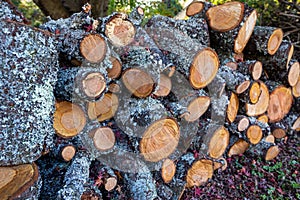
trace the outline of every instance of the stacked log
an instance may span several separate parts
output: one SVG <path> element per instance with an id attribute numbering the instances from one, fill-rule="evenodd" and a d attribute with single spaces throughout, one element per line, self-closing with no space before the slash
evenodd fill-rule
<path id="1" fill-rule="evenodd" d="M 226 169 L 226 158 L 247 152 L 262 156 L 268 161 L 276 158 L 280 151 L 276 143 L 286 135 L 292 135 L 300 129 L 299 110 L 299 101 L 300 67 L 299 62 L 293 59 L 293 45 L 284 39 L 281 29 L 270 27 L 255 27 L 257 12 L 245 3 L 231 2 L 216 6 L 209 3 L 193 2 L 187 9 L 188 20 L 177 20 L 162 16 L 154 16 L 142 27 L 143 10 L 139 7 L 129 14 L 116 13 L 96 20 L 90 17 L 90 4 L 84 6 L 83 11 L 65 19 L 51 20 L 41 27 L 51 32 L 49 39 L 40 32 L 14 22 L 0 21 L 3 25 L 0 34 L 0 38 L 17 39 L 9 34 L 13 30 L 21 33 L 28 32 L 56 46 L 60 54 L 59 61 L 58 81 L 55 80 L 56 70 L 52 68 L 45 68 L 46 64 L 37 61 L 43 68 L 35 72 L 39 77 L 28 76 L 31 69 L 22 71 L 22 66 L 3 62 L 4 66 L 1 72 L 5 87 L 1 94 L 4 100 L 5 113 L 16 106 L 21 111 L 21 122 L 15 115 L 3 119 L 5 123 L 11 121 L 17 124 L 30 122 L 33 127 L 25 128 L 20 125 L 12 129 L 25 132 L 29 130 L 33 133 L 40 131 L 44 142 L 45 130 L 55 132 L 61 143 L 56 141 L 50 150 L 52 156 L 57 157 L 70 165 L 65 175 L 64 186 L 58 191 L 58 198 L 64 199 L 73 198 L 79 199 L 85 189 L 84 184 L 92 184 L 97 193 L 104 189 L 99 186 L 103 181 L 105 192 L 117 196 L 121 181 L 125 183 L 128 195 L 134 199 L 174 198 L 179 199 L 185 188 L 204 185 L 213 177 L 214 171 L 219 168 Z M 5 153 L 1 156 L 0 165 L 8 165 L 32 162 L 40 155 L 32 154 L 37 148 L 21 150 L 23 158 L 8 157 L 13 144 L 0 143 Z M 9 102 L 12 87 L 24 98 L 34 97 L 33 105 L 44 105 L 47 109 L 47 113 L 32 106 L 17 104 L 21 100 L 16 98 Z M 98 159 L 103 166 L 102 177 L 93 179 L 93 183 L 88 182 L 89 168 L 93 159 Z M 28 48 L 6 53 L 13 46 L 3 40 L 0 53 L 14 61 L 16 53 L 28 52 Z M 10 177 L 5 182 L 5 186 L 0 185 L 1 193 L 19 173 L 18 169 L 10 167 L 9 169 L 0 169 L 0 173 Z M 58 59 L 57 51 L 42 46 L 49 62 L 52 67 Z M 45 124 L 39 120 L 35 124 L 31 123 L 34 119 L 25 112 L 33 109 L 35 113 L 47 115 Z M 35 95 L 24 93 L 31 85 L 22 86 L 25 81 L 39 85 L 45 84 L 48 88 L 38 87 Z M 55 113 L 49 108 L 55 105 L 50 92 L 55 84 L 54 93 L 56 98 Z M 22 83 L 20 87 L 14 85 L 10 86 L 7 77 L 17 83 Z M 51 100 L 54 105 L 46 105 L 39 99 L 41 95 L 43 101 Z M 49 113 L 53 118 L 53 127 L 49 128 Z M 33 61 L 27 54 L 28 66 L 32 66 Z M 51 35 L 56 35 L 56 42 L 52 41 Z M 20 138 L 19 132 L 13 136 Z M 1 133 L 9 130 L 5 127 Z M 7 139 L 7 134 L 1 137 Z"/>

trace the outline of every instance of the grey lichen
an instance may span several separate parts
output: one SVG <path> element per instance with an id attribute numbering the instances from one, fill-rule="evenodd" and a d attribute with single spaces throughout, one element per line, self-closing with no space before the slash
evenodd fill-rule
<path id="1" fill-rule="evenodd" d="M 46 145 L 51 146 L 51 137 L 47 137 L 54 134 L 54 130 L 52 126 L 52 117 L 54 110 L 54 101 L 53 88 L 57 78 L 58 54 L 53 37 L 46 35 L 42 32 L 14 22 L 8 22 L 0 21 L 1 30 L 0 31 L 0 63 L 2 67 L 0 71 L 0 85 L 2 89 L 0 92 L 0 98 L 2 103 L 0 107 L 1 120 L 0 133 L 0 144 L 3 148 L 0 154 L 0 165 L 6 165 L 26 163 L 36 160 L 41 154 L 45 139 L 47 138 Z"/>

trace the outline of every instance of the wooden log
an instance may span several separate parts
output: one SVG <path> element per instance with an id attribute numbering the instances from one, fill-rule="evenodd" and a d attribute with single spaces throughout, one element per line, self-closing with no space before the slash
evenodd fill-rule
<path id="1" fill-rule="evenodd" d="M 186 178 L 187 182 L 187 187 L 199 186 L 202 185 L 208 181 L 208 179 L 212 178 L 213 174 L 213 162 L 210 160 L 202 159 L 193 163 L 192 167 L 188 170 Z"/>
<path id="2" fill-rule="evenodd" d="M 272 122 L 277 122 L 284 118 L 284 117 L 290 110 L 293 102 L 293 98 L 292 93 L 290 88 L 287 88 L 283 86 L 279 86 L 274 89 L 270 95 L 269 104 L 269 106 L 267 112 L 268 112 L 269 122 L 274 123 Z"/>
<path id="3" fill-rule="evenodd" d="M 1 177 L 0 186 L 0 193 L 1 199 L 14 199 L 16 198 L 28 189 L 38 180 L 39 174 L 38 168 L 36 164 L 32 163 L 33 164 L 26 164 L 18 165 L 14 166 L 0 167 L 0 179 Z"/>
<path id="4" fill-rule="evenodd" d="M 249 94 L 249 98 L 251 103 L 253 104 L 257 103 L 261 94 L 260 84 L 258 82 L 254 82 L 250 87 Z"/>
<path id="5" fill-rule="evenodd" d="M 114 133 L 111 128 L 107 127 L 99 127 L 94 129 L 89 132 L 89 137 L 91 137 L 93 141 L 93 143 L 96 149 L 100 151 L 105 151 L 109 150 L 114 147 L 115 141 L 115 137 Z"/>
<path id="6" fill-rule="evenodd" d="M 82 56 L 90 62 L 94 63 L 98 63 L 102 61 L 104 58 L 106 54 L 107 49 L 107 45 L 105 40 L 101 35 L 97 34 L 89 34 L 83 38 L 80 44 L 80 51 Z"/>
<path id="7" fill-rule="evenodd" d="M 267 115 L 265 114 L 261 114 L 263 115 L 258 116 L 257 120 L 263 123 L 268 123 L 269 120 Z"/>
<path id="8" fill-rule="evenodd" d="M 241 73 L 245 75 L 251 75 L 252 79 L 256 81 L 259 80 L 263 72 L 263 66 L 261 62 L 260 61 L 252 60 L 246 60 L 248 61 L 240 62 L 239 61 L 238 66 L 237 70 Z"/>
<path id="9" fill-rule="evenodd" d="M 171 118 L 167 118 L 165 119 L 161 119 L 157 121 L 156 121 L 149 126 L 145 132 L 140 143 L 140 151 L 144 158 L 148 161 L 152 162 L 156 162 L 162 159 L 167 157 L 174 151 L 178 144 L 179 138 L 180 136 L 179 127 L 176 120 Z"/>
<path id="10" fill-rule="evenodd" d="M 154 83 L 155 83 L 151 76 L 146 72 L 140 69 L 134 68 L 125 70 L 122 76 L 122 80 L 127 89 L 135 96 L 141 98 L 143 98 L 149 96 L 152 92 L 154 88 Z"/>
<path id="11" fill-rule="evenodd" d="M 260 142 L 260 143 L 254 146 L 250 147 L 249 151 L 248 152 L 253 154 L 255 155 L 259 155 L 263 157 L 266 161 L 268 161 L 272 160 L 277 157 L 277 156 L 280 152 L 280 150 L 278 146 L 272 143 L 267 142 L 263 141 Z"/>
<path id="12" fill-rule="evenodd" d="M 176 167 L 175 163 L 171 160 L 169 159 L 165 159 L 162 165 L 161 172 L 162 179 L 163 179 L 165 183 L 167 183 L 171 182 L 174 176 L 176 171 Z"/>
<path id="13" fill-rule="evenodd" d="M 77 135 L 82 131 L 86 124 L 86 118 L 84 113 L 81 108 L 77 105 L 70 102 L 64 101 L 60 102 L 56 102 L 56 110 L 53 117 L 54 117 L 53 127 L 58 135 L 64 138 L 69 138 L 73 137 Z"/>
<path id="14" fill-rule="evenodd" d="M 256 125 L 251 125 L 247 130 L 247 132 L 246 130 L 247 137 L 249 140 L 251 144 L 256 144 L 260 142 L 263 136 L 263 132 L 260 126 Z"/>
<path id="15" fill-rule="evenodd" d="M 59 100 L 74 101 L 72 100 L 89 101 L 94 101 L 99 99 L 103 96 L 107 89 L 108 80 L 107 76 L 107 72 L 101 63 L 100 67 L 95 68 L 93 67 L 79 66 L 81 67 L 73 67 L 61 68 L 58 72 L 58 79 L 54 91 L 55 97 Z"/>
<path id="16" fill-rule="evenodd" d="M 89 176 L 89 167 L 91 163 L 91 161 L 89 155 L 87 155 L 87 152 L 80 152 L 78 153 L 77 153 L 72 162 L 65 175 L 64 180 L 64 186 L 58 191 L 58 195 L 57 198 L 60 199 L 65 199 L 70 198 L 70 194 L 72 194 L 72 198 L 79 199 L 85 190 L 84 185 L 84 183 L 88 182 Z"/>
<path id="17" fill-rule="evenodd" d="M 233 70 L 230 68 L 226 66 L 221 66 L 219 69 L 218 73 L 226 82 L 226 87 L 230 90 L 238 94 L 240 94 L 246 91 L 250 85 L 250 77 L 242 74 L 237 71 Z"/>
<path id="18" fill-rule="evenodd" d="M 292 91 L 293 95 L 295 98 L 299 98 L 300 96 L 300 75 L 297 82 L 292 88 Z"/>
<path id="19" fill-rule="evenodd" d="M 190 3 L 186 9 L 186 15 L 189 17 L 199 17 L 197 18 L 201 17 L 204 18 L 205 16 L 205 14 L 209 8 L 213 6 L 213 4 L 209 2 L 193 1 L 194 2 Z"/>
<path id="20" fill-rule="evenodd" d="M 258 52 L 265 55 L 269 54 L 270 55 L 274 55 L 280 46 L 281 43 L 283 38 L 283 31 L 279 28 L 263 26 L 255 26 L 254 30 L 246 47 L 245 50 L 248 54 L 257 54 Z"/>
<path id="21" fill-rule="evenodd" d="M 264 114 L 267 110 L 269 106 L 269 91 L 267 87 L 263 82 L 259 81 L 258 82 L 260 86 L 260 90 L 261 90 L 259 98 L 255 104 L 246 103 L 245 107 L 246 111 L 246 114 L 249 116 L 258 116 Z"/>
<path id="22" fill-rule="evenodd" d="M 296 131 L 300 131 L 300 117 L 298 117 L 296 121 L 294 123 L 292 127 L 292 129 Z"/>
<path id="23" fill-rule="evenodd" d="M 131 11 L 128 17 L 131 22 L 136 26 L 140 26 L 144 18 L 144 12 L 143 8 L 142 8 L 139 6 L 137 7 Z"/>
<path id="24" fill-rule="evenodd" d="M 41 156 L 43 149 L 43 144 L 45 144 L 45 148 L 49 148 L 52 144 L 52 136 L 55 132 L 53 128 L 52 116 L 55 109 L 53 90 L 57 76 L 58 52 L 54 45 L 55 41 L 55 37 L 48 32 L 9 20 L 4 21 L 0 19 L 0 65 L 2 66 L 0 70 L 1 88 L 0 92 L 1 106 L 0 110 L 2 118 L 1 117 L 0 144 L 1 148 L 0 159 L 0 166 L 15 165 L 33 162 Z"/>
<path id="25" fill-rule="evenodd" d="M 96 119 L 100 122 L 110 119 L 114 116 L 118 108 L 119 102 L 118 98 L 115 94 L 111 93 L 106 93 L 102 99 L 94 102 L 88 102 L 87 105 L 87 113 L 90 120 L 94 120 Z"/>
<path id="26" fill-rule="evenodd" d="M 158 85 L 153 93 L 155 96 L 162 97 L 166 96 L 171 92 L 172 88 L 172 83 L 170 77 L 169 77 L 166 75 L 162 73 L 160 74 L 160 78 L 158 84 Z"/>
<path id="27" fill-rule="evenodd" d="M 56 158 L 60 159 L 66 162 L 68 162 L 72 160 L 76 153 L 76 148 L 73 144 L 66 142 L 62 142 L 62 143 L 55 146 L 55 150 L 54 148 L 51 152 L 51 155 Z"/>
<path id="28" fill-rule="evenodd" d="M 232 92 L 230 95 L 230 97 L 226 112 L 226 117 L 230 124 L 231 123 L 234 121 L 235 121 L 239 108 L 239 101 L 238 96 L 234 93 Z"/>
<path id="29" fill-rule="evenodd" d="M 124 14 L 112 14 L 114 15 L 107 17 L 109 18 L 105 24 L 105 34 L 106 36 L 113 45 L 117 47 L 122 47 L 130 44 L 134 39 L 134 37 L 136 33 L 136 29 L 132 22 L 128 20 L 128 17 Z"/>
<path id="30" fill-rule="evenodd" d="M 108 68 L 107 70 L 107 74 L 108 78 L 114 79 L 118 79 L 120 77 L 122 70 L 122 64 L 120 60 L 120 59 L 115 56 L 111 56 L 110 59 L 110 60 L 112 64 L 112 68 Z"/>
<path id="31" fill-rule="evenodd" d="M 199 89 L 204 87 L 212 81 L 217 72 L 218 67 L 219 63 L 218 58 L 216 54 L 213 50 L 209 48 L 204 47 L 208 45 L 207 41 L 210 39 L 203 39 L 204 37 L 200 34 L 204 34 L 208 36 L 208 32 L 204 31 L 205 27 L 201 30 L 197 31 L 197 27 L 199 28 L 201 25 L 206 26 L 203 22 L 199 23 L 190 23 L 183 21 L 176 21 L 172 19 L 165 17 L 159 16 L 155 16 L 148 21 L 146 28 L 147 32 L 155 41 L 157 45 L 161 50 L 166 51 L 167 60 L 172 61 L 175 65 L 177 70 L 183 73 L 187 77 L 188 77 L 191 84 L 195 89 Z M 189 27 L 188 24 L 192 24 L 196 27 Z M 169 44 L 174 44 L 174 41 L 177 41 L 175 46 Z M 200 42 L 197 37 L 202 40 Z M 196 41 L 199 45 L 195 45 Z M 196 20 L 195 18 L 190 20 Z M 193 37 L 190 35 L 194 35 Z"/>
<path id="32" fill-rule="evenodd" d="M 221 5 L 215 6 L 210 8 L 206 13 L 208 19 L 208 23 L 211 29 L 211 35 L 212 47 L 217 47 L 222 49 L 226 51 L 228 48 L 232 50 L 237 53 L 241 53 L 245 47 L 254 29 L 257 17 L 257 11 L 245 4 L 238 2 L 229 2 Z"/>
<path id="33" fill-rule="evenodd" d="M 237 139 L 230 148 L 228 152 L 228 157 L 232 157 L 231 156 L 243 154 L 249 147 L 250 145 L 249 143 L 242 139 Z"/>

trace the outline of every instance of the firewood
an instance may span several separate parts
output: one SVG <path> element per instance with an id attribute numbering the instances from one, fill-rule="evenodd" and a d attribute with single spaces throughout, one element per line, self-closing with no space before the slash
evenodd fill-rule
<path id="1" fill-rule="evenodd" d="M 296 131 L 300 131 L 300 117 L 298 117 L 298 118 L 294 123 L 292 127 L 292 129 Z"/>
<path id="2" fill-rule="evenodd" d="M 273 159 L 278 155 L 280 151 L 277 145 L 273 146 L 271 146 L 267 151 L 265 155 L 265 160 L 268 161 Z"/>
<path id="3" fill-rule="evenodd" d="M 234 143 L 230 148 L 228 152 L 228 156 L 231 157 L 231 156 L 243 154 L 249 147 L 250 145 L 249 143 L 242 139 L 237 139 L 236 143 L 235 141 Z"/>
<path id="4" fill-rule="evenodd" d="M 58 53 L 55 44 L 55 37 L 48 32 L 7 19 L 5 20 L 0 20 L 0 65 L 2 66 L 0 70 L 1 88 L 0 93 L 1 105 L 0 110 L 1 116 L 0 144 L 1 148 L 0 159 L 0 166 L 15 165 L 33 162 L 41 156 L 43 149 L 43 143 L 47 149 L 52 145 L 52 136 L 55 132 L 53 127 L 52 116 L 55 109 L 53 90 L 57 78 L 58 62 Z M 1 1 L 0 10 L 0 16 L 7 15 L 1 12 L 8 11 L 2 7 L 5 3 Z"/>
<path id="5" fill-rule="evenodd" d="M 275 143 L 275 139 L 274 135 L 269 135 L 265 137 L 264 136 L 263 141 L 270 143 Z"/>
<path id="6" fill-rule="evenodd" d="M 143 8 L 142 8 L 139 6 L 137 7 L 131 11 L 128 17 L 131 22 L 136 26 L 140 26 L 144 18 L 144 12 Z"/>
<path id="7" fill-rule="evenodd" d="M 252 79 L 256 81 L 259 80 L 262 74 L 263 70 L 263 66 L 261 62 L 259 61 L 253 60 L 249 60 L 244 62 L 240 62 L 239 61 L 237 70 L 241 73 L 245 75 L 251 75 Z"/>
<path id="8" fill-rule="evenodd" d="M 164 161 L 162 165 L 161 172 L 162 179 L 163 179 L 165 183 L 169 183 L 171 181 L 175 174 L 176 170 L 176 166 L 172 160 L 168 159 L 164 160 Z"/>
<path id="9" fill-rule="evenodd" d="M 105 25 L 105 34 L 109 40 L 114 46 L 121 47 L 125 46 L 131 43 L 133 40 L 136 33 L 136 30 L 134 26 L 131 21 L 128 20 L 126 15 L 122 14 L 116 14 L 112 16 L 111 16 Z"/>
<path id="10" fill-rule="evenodd" d="M 260 142 L 263 136 L 263 133 L 261 127 L 257 125 L 251 125 L 247 130 L 246 135 L 247 133 L 247 137 L 252 144 L 256 144 Z"/>
<path id="11" fill-rule="evenodd" d="M 272 134 L 276 139 L 280 139 L 285 137 L 288 130 L 289 129 L 287 124 L 286 124 L 284 120 L 280 121 L 282 122 L 278 122 L 270 124 L 270 126 Z"/>
<path id="12" fill-rule="evenodd" d="M 190 3 L 186 9 L 186 16 L 191 17 L 204 18 L 205 16 L 205 14 L 209 8 L 213 6 L 213 4 L 209 2 L 193 1 L 194 2 Z"/>
<path id="13" fill-rule="evenodd" d="M 54 151 L 52 151 L 52 154 L 56 157 L 61 159 L 66 162 L 68 162 L 72 160 L 76 153 L 76 147 L 74 145 L 70 144 L 62 144 L 58 145 Z"/>
<path id="14" fill-rule="evenodd" d="M 295 98 L 299 98 L 300 96 L 300 75 L 297 82 L 292 88 L 293 95 Z"/>
<path id="15" fill-rule="evenodd" d="M 267 110 L 269 106 L 269 91 L 267 87 L 263 82 L 259 81 L 258 82 L 260 86 L 260 91 L 261 89 L 260 95 L 258 100 L 255 104 L 251 104 L 247 103 L 245 107 L 246 109 L 246 114 L 249 116 L 258 116 L 265 113 Z"/>
<path id="16" fill-rule="evenodd" d="M 127 89 L 134 95 L 137 97 L 143 98 L 149 96 L 152 92 L 154 88 L 154 83 L 155 83 L 151 76 L 146 72 L 140 69 L 134 68 L 125 70 L 122 76 L 122 80 Z"/>
<path id="17" fill-rule="evenodd" d="M 274 55 L 280 46 L 281 43 L 283 38 L 283 32 L 280 28 L 261 26 L 256 26 L 254 29 L 253 33 L 245 49 L 245 52 L 253 54 L 261 53 L 265 55 L 269 54 L 270 55 Z"/>
<path id="18" fill-rule="evenodd" d="M 238 68 L 238 63 L 243 62 L 245 62 L 244 58 L 244 54 L 242 53 L 237 53 L 229 51 L 225 51 L 218 49 L 216 49 L 216 50 L 218 54 L 221 65 L 225 65 L 229 67 L 233 70 L 237 70 Z"/>
<path id="19" fill-rule="evenodd" d="M 207 150 L 208 155 L 212 158 L 218 159 L 219 158 L 222 156 L 226 149 L 229 144 L 229 141 L 230 135 L 227 129 L 223 126 L 217 125 L 213 123 L 210 123 L 206 128 L 206 133 L 203 137 L 203 142 L 206 146 L 205 150 Z"/>
<path id="20" fill-rule="evenodd" d="M 227 120 L 231 123 L 235 120 L 239 109 L 239 100 L 237 95 L 236 94 L 232 92 L 230 96 L 229 102 L 227 108 L 226 112 Z"/>
<path id="21" fill-rule="evenodd" d="M 29 188 L 38 180 L 39 174 L 38 168 L 35 163 L 31 163 L 33 164 L 26 164 L 18 165 L 14 166 L 0 167 L 0 193 L 1 199 L 14 199 L 20 195 Z"/>
<path id="22" fill-rule="evenodd" d="M 260 84 L 258 82 L 254 82 L 251 86 L 249 91 L 249 95 L 250 101 L 252 104 L 256 104 L 258 101 L 261 94 Z"/>
<path id="23" fill-rule="evenodd" d="M 203 160 L 196 161 L 188 171 L 187 174 L 186 178 L 187 182 L 187 187 L 199 186 L 202 185 L 207 182 L 208 179 L 212 178 L 213 174 L 213 163 L 211 160 L 201 159 Z"/>
<path id="24" fill-rule="evenodd" d="M 116 93 L 114 94 L 119 93 L 120 93 L 121 89 L 119 84 L 117 83 L 110 83 L 108 87 L 108 91 L 112 93 Z"/>
<path id="25" fill-rule="evenodd" d="M 254 29 L 257 17 L 257 11 L 245 4 L 238 2 L 229 2 L 221 5 L 215 6 L 210 8 L 206 13 L 208 20 L 209 25 L 212 30 L 210 31 L 211 35 L 212 46 L 217 47 L 226 51 L 228 48 L 232 50 L 237 53 L 241 53 L 245 47 Z"/>
<path id="26" fill-rule="evenodd" d="M 72 198 L 76 199 L 80 199 L 81 196 L 85 190 L 84 185 L 84 183 L 88 182 L 89 176 L 89 167 L 91 163 L 91 161 L 90 156 L 86 153 L 88 152 L 81 151 L 83 152 L 78 152 L 74 158 L 73 158 L 72 162 L 65 175 L 64 180 L 64 185 L 58 192 L 57 200 L 58 199 L 65 199 L 70 198 L 70 194 L 72 194 Z"/>
<path id="27" fill-rule="evenodd" d="M 237 130 L 241 132 L 246 130 L 249 126 L 250 123 L 248 118 L 244 116 L 237 116 L 237 120 L 236 120 L 238 124 L 237 126 Z"/>
<path id="28" fill-rule="evenodd" d="M 94 102 L 88 102 L 87 107 L 87 113 L 89 117 L 89 119 L 93 120 L 97 119 L 100 122 L 104 121 L 113 117 L 115 114 L 117 110 L 119 103 L 118 97 L 114 94 L 110 93 L 106 93 L 102 99 Z"/>
<path id="29" fill-rule="evenodd" d="M 72 100 L 94 101 L 101 98 L 103 96 L 107 89 L 108 80 L 107 76 L 107 72 L 102 64 L 99 65 L 101 66 L 96 68 L 92 67 L 83 66 L 77 67 L 68 67 L 64 69 L 61 68 L 58 72 L 58 79 L 54 91 L 55 97 L 59 100 L 74 101 Z"/>
<path id="30" fill-rule="evenodd" d="M 213 167 L 214 171 L 220 169 L 220 167 L 223 172 L 227 167 L 227 163 L 228 164 L 225 158 L 223 158 L 223 157 L 215 161 L 213 161 Z"/>
<path id="31" fill-rule="evenodd" d="M 64 101 L 60 102 L 56 102 L 56 110 L 54 114 L 54 119 L 53 126 L 56 131 L 56 133 L 60 136 L 64 138 L 69 138 L 73 137 L 77 135 L 82 131 L 86 124 L 86 118 L 84 113 L 82 109 L 77 105 L 70 102 Z"/>
<path id="32" fill-rule="evenodd" d="M 107 127 L 99 127 L 89 131 L 89 137 L 92 138 L 95 148 L 100 151 L 105 151 L 109 150 L 114 147 L 115 141 L 115 137 L 114 133 L 111 128 Z"/>
<path id="33" fill-rule="evenodd" d="M 290 110 L 292 105 L 293 99 L 292 93 L 290 88 L 287 88 L 283 86 L 278 86 L 280 87 L 275 88 L 270 95 L 269 106 L 267 112 L 268 112 L 269 122 L 274 123 L 272 122 L 277 122 L 284 118 L 284 117 Z"/>
<path id="34" fill-rule="evenodd" d="M 288 65 L 288 73 L 287 78 L 289 85 L 293 87 L 294 86 L 297 84 L 300 77 L 300 66 L 299 62 L 295 60 L 291 60 Z"/>
<path id="35" fill-rule="evenodd" d="M 105 40 L 101 35 L 97 34 L 90 34 L 86 36 L 85 36 L 81 42 L 80 45 L 80 51 L 83 57 L 88 60 L 88 61 L 93 63 L 97 63 L 101 62 L 104 58 L 106 53 L 106 44 Z"/>
<path id="36" fill-rule="evenodd" d="M 226 66 L 220 66 L 218 73 L 226 82 L 226 87 L 230 90 L 237 93 L 238 94 L 240 94 L 246 91 L 250 85 L 250 77 L 242 74 L 235 70 L 233 70 L 230 68 Z"/>
<path id="37" fill-rule="evenodd" d="M 170 92 L 172 88 L 172 83 L 170 77 L 166 76 L 165 74 L 161 73 L 160 76 L 159 82 L 158 83 L 158 87 L 157 85 L 155 92 L 154 90 L 153 94 L 160 97 L 164 96 L 167 96 Z"/>
<path id="38" fill-rule="evenodd" d="M 117 58 L 113 56 L 112 57 L 111 55 L 110 60 L 112 64 L 112 68 L 108 68 L 107 71 L 107 76 L 112 79 L 117 79 L 121 74 L 122 70 L 122 66 L 121 61 Z"/>
<path id="39" fill-rule="evenodd" d="M 269 120 L 267 115 L 265 114 L 261 114 L 263 115 L 258 116 L 257 120 L 263 123 L 268 123 Z"/>
<path id="40" fill-rule="evenodd" d="M 167 157 L 174 151 L 177 146 L 179 139 L 180 136 L 179 127 L 175 119 L 170 118 L 166 118 L 156 121 L 149 126 L 145 132 L 140 143 L 140 149 L 141 153 L 145 159 L 146 160 L 152 162 L 156 162 L 162 159 Z"/>

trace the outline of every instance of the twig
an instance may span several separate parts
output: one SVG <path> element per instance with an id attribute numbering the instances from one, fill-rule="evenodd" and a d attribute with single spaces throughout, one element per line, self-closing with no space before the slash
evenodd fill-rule
<path id="1" fill-rule="evenodd" d="M 281 12 L 279 14 L 284 16 L 296 18 L 300 19 L 300 16 L 292 14 L 288 14 Z"/>

